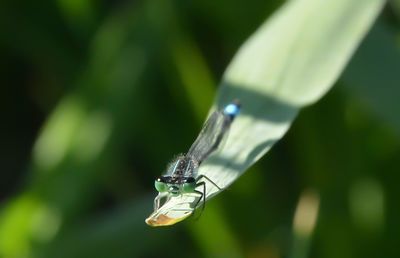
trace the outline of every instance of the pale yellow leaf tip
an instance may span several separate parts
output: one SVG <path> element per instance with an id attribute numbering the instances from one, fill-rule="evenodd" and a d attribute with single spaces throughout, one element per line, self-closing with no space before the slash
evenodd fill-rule
<path id="1" fill-rule="evenodd" d="M 185 216 L 177 218 L 173 218 L 166 216 L 168 215 L 160 214 L 155 214 L 153 213 L 145 220 L 146 224 L 153 227 L 166 226 L 174 225 L 175 224 L 185 219 L 192 214 Z"/>

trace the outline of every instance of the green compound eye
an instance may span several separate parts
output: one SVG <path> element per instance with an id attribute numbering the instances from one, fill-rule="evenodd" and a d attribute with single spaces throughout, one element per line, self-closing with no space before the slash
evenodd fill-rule
<path id="1" fill-rule="evenodd" d="M 185 193 L 191 193 L 195 191 L 196 186 L 196 182 L 195 182 L 194 178 L 191 177 L 187 179 L 185 183 L 184 183 L 182 187 L 182 191 Z"/>
<path id="2" fill-rule="evenodd" d="M 164 192 L 168 191 L 168 187 L 166 183 L 167 182 L 164 182 L 162 178 L 160 178 L 160 177 L 156 179 L 154 184 L 157 191 L 160 192 Z"/>

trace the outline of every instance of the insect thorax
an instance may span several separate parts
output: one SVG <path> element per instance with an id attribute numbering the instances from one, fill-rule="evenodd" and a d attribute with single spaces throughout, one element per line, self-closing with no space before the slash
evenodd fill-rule
<path id="1" fill-rule="evenodd" d="M 167 171 L 167 174 L 176 179 L 181 178 L 192 177 L 196 174 L 198 166 L 197 162 L 193 159 L 187 156 L 185 156 L 181 155 L 170 164 Z"/>

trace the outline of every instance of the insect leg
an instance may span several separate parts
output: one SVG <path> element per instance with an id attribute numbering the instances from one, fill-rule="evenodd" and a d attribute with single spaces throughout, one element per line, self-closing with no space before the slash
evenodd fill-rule
<path id="1" fill-rule="evenodd" d="M 165 193 L 158 193 L 158 194 L 154 200 L 154 205 L 153 203 L 154 209 L 155 210 L 157 210 L 160 206 L 160 201 L 162 198 L 167 196 L 167 194 Z"/>
<path id="2" fill-rule="evenodd" d="M 205 179 L 212 184 L 217 188 L 220 190 L 222 190 L 222 188 L 220 187 L 214 182 L 209 178 L 208 177 L 204 175 L 200 175 L 196 180 L 197 181 L 201 180 L 203 178 Z M 200 185 L 199 183 L 198 185 Z"/>

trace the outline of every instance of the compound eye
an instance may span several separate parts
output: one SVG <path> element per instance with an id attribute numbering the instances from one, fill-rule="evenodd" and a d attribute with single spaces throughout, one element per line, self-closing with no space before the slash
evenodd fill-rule
<path id="1" fill-rule="evenodd" d="M 193 193 L 195 191 L 196 185 L 195 179 L 192 177 L 186 179 L 184 185 L 183 183 L 182 191 L 185 193 Z"/>
<path id="2" fill-rule="evenodd" d="M 168 187 L 166 182 L 165 181 L 163 177 L 158 177 L 155 181 L 154 185 L 157 191 L 160 192 L 166 192 L 168 191 Z"/>

